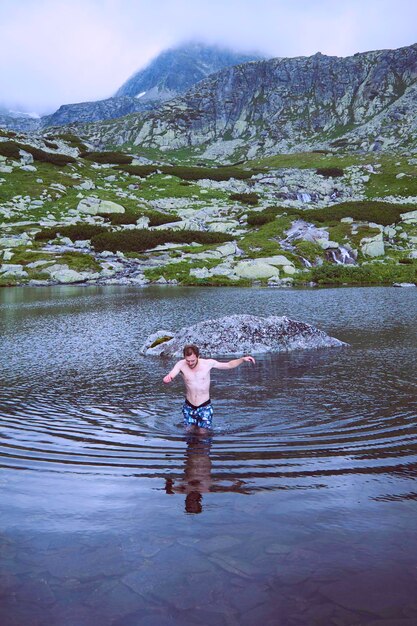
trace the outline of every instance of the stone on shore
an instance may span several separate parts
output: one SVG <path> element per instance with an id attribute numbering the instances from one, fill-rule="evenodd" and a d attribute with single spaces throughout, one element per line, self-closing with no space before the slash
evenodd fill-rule
<path id="1" fill-rule="evenodd" d="M 194 344 L 198 345 L 203 356 L 238 354 L 256 354 L 274 352 L 284 352 L 302 349 L 314 349 L 330 347 L 341 347 L 347 344 L 304 322 L 276 316 L 260 317 L 245 314 L 228 316 L 223 318 L 207 320 L 192 326 L 182 328 L 176 332 L 164 330 L 151 334 L 141 348 L 141 352 L 146 355 L 182 357 L 182 351 L 185 344 Z"/>

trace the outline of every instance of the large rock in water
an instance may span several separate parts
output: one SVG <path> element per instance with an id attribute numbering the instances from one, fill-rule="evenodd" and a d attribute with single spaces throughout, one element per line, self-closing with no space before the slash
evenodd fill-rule
<path id="1" fill-rule="evenodd" d="M 150 335 L 140 351 L 145 355 L 182 357 L 184 344 L 196 344 L 200 349 L 202 356 L 207 357 L 215 355 L 242 354 L 255 354 L 273 352 L 279 352 L 303 349 L 311 349 L 347 346 L 344 342 L 329 336 L 322 331 L 306 323 L 283 317 L 272 316 L 268 317 L 258 317 L 250 315 L 235 315 L 204 321 L 193 326 L 185 327 L 175 333 L 163 330 Z"/>

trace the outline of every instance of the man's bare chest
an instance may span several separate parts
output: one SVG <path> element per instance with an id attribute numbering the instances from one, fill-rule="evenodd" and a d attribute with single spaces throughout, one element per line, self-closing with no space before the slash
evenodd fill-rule
<path id="1" fill-rule="evenodd" d="M 194 386 L 198 386 L 207 382 L 210 380 L 210 370 L 199 370 L 195 371 L 191 370 L 183 370 L 182 373 L 185 382 L 190 385 Z"/>

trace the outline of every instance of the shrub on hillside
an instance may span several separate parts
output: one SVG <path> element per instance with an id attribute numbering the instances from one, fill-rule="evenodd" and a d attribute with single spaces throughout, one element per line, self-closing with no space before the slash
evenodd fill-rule
<path id="1" fill-rule="evenodd" d="M 64 154 L 47 152 L 31 145 L 25 144 L 15 141 L 8 141 L 4 142 L 0 142 L 0 154 L 9 158 L 20 159 L 19 150 L 23 150 L 31 154 L 36 161 L 45 162 L 61 166 L 76 162 L 76 158 Z"/>
<path id="2" fill-rule="evenodd" d="M 87 151 L 87 146 L 82 142 L 80 138 L 75 135 L 71 133 L 61 133 L 57 135 L 56 134 L 56 138 L 61 139 L 71 146 L 69 147 L 77 148 L 80 152 Z"/>
<path id="3" fill-rule="evenodd" d="M 5 137 L 12 138 L 17 136 L 17 133 L 13 132 L 15 131 L 11 131 L 4 129 L 0 128 L 0 136 Z"/>
<path id="4" fill-rule="evenodd" d="M 322 266 L 316 267 L 311 269 L 311 279 L 320 284 L 391 284 L 394 282 L 417 282 L 417 265 L 409 266 L 404 266 L 393 263 L 376 263 L 359 266 L 345 265 L 336 265 L 324 263 Z"/>
<path id="5" fill-rule="evenodd" d="M 241 180 L 249 179 L 255 172 L 251 170 L 244 170 L 234 167 L 229 166 L 221 168 L 198 167 L 176 166 L 135 165 L 120 166 L 120 169 L 134 175 L 141 176 L 147 176 L 158 171 L 162 172 L 163 174 L 175 176 L 183 180 L 192 181 L 207 179 L 218 181 L 224 181 L 233 178 Z"/>
<path id="6" fill-rule="evenodd" d="M 81 157 L 94 162 L 102 164 L 108 163 L 113 164 L 131 164 L 133 157 L 125 154 L 121 152 L 114 151 L 110 151 L 94 152 L 85 151 L 80 154 Z"/>
<path id="7" fill-rule="evenodd" d="M 116 168 L 124 171 L 132 175 L 143 177 L 146 177 L 157 172 L 158 171 L 158 167 L 154 165 L 126 165 L 124 166 L 117 166 Z"/>
<path id="8" fill-rule="evenodd" d="M 45 229 L 35 234 L 35 240 L 40 241 L 55 239 L 59 234 L 63 237 L 68 237 L 73 241 L 90 239 L 94 236 L 106 232 L 106 228 L 100 225 L 86 224 L 81 223 L 79 224 L 64 226 L 57 226 Z"/>
<path id="9" fill-rule="evenodd" d="M 57 149 L 60 147 L 54 142 L 50 141 L 46 139 L 44 141 L 45 146 L 51 149 Z"/>
<path id="10" fill-rule="evenodd" d="M 340 168 L 334 167 L 329 167 L 325 168 L 317 168 L 315 173 L 324 177 L 329 178 L 340 177 L 344 175 L 344 170 Z"/>
<path id="11" fill-rule="evenodd" d="M 149 217 L 149 226 L 158 226 L 173 222 L 181 221 L 181 218 L 177 216 L 161 213 L 157 211 L 145 211 L 139 212 L 127 211 L 123 214 L 100 214 L 101 216 L 106 218 L 110 221 L 112 225 L 125 225 L 136 224 L 137 220 L 142 217 Z"/>
<path id="12" fill-rule="evenodd" d="M 259 195 L 255 193 L 234 193 L 229 196 L 229 200 L 233 200 L 238 201 L 242 203 L 254 206 L 258 204 L 259 199 Z"/>
<path id="13" fill-rule="evenodd" d="M 343 218 L 347 217 L 351 217 L 355 220 L 373 222 L 386 226 L 398 222 L 402 213 L 415 209 L 413 205 L 408 205 L 374 201 L 360 201 L 358 202 L 346 202 L 321 209 L 310 209 L 306 210 L 296 209 L 286 209 L 289 215 L 296 215 L 308 220 L 316 222 L 325 222 L 338 221 Z"/>
<path id="14" fill-rule="evenodd" d="M 249 214 L 247 219 L 248 225 L 253 226 L 261 226 L 270 222 L 274 221 L 278 215 L 288 210 L 286 208 L 274 207 L 269 207 L 263 211 L 257 212 L 253 212 Z"/>
<path id="15" fill-rule="evenodd" d="M 18 159 L 20 158 L 19 150 L 19 146 L 16 142 L 12 141 L 5 141 L 0 143 L 0 155 L 1 155 L 7 158 Z"/>
<path id="16" fill-rule="evenodd" d="M 129 230 L 114 232 L 107 232 L 97 235 L 92 238 L 92 244 L 97 252 L 108 250 L 114 252 L 142 252 L 165 243 L 183 243 L 185 244 L 194 242 L 205 244 L 223 243 L 230 240 L 231 237 L 223 233 L 179 230 L 181 231 L 167 230 L 152 231 L 145 229 Z"/>

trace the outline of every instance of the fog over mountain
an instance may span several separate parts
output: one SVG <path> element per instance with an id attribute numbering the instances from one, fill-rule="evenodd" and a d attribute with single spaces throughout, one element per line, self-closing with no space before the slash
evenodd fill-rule
<path id="1" fill-rule="evenodd" d="M 114 96 L 105 100 L 62 105 L 57 111 L 49 115 L 36 119 L 24 113 L 18 113 L 0 109 L 0 124 L 11 129 L 28 131 L 47 126 L 58 126 L 67 124 L 89 122 L 117 118 L 136 112 L 150 110 L 162 103 L 184 93 L 192 86 L 213 73 L 230 66 L 262 59 L 262 55 L 240 53 L 224 48 L 194 42 L 166 50 L 149 63 L 146 67 L 138 71 L 119 88 Z"/>

